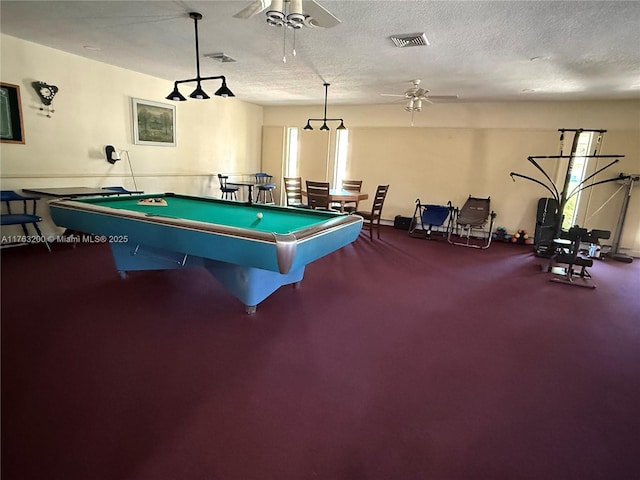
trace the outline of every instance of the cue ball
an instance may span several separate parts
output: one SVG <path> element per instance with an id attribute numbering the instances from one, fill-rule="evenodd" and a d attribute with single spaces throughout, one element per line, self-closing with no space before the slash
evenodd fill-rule
<path id="1" fill-rule="evenodd" d="M 258 219 L 262 219 L 263 218 L 263 214 L 262 212 L 258 212 L 256 215 L 256 216 Z"/>

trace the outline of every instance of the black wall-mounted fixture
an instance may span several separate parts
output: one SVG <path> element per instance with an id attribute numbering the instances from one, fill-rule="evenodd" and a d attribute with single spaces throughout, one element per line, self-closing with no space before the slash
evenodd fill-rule
<path id="1" fill-rule="evenodd" d="M 328 121 L 340 121 L 340 125 L 336 128 L 339 130 L 346 129 L 344 125 L 344 120 L 341 118 L 326 118 L 327 112 L 327 100 L 328 88 L 331 84 L 324 83 L 325 90 L 324 111 L 324 117 L 321 119 L 314 119 L 312 118 L 308 119 L 306 126 L 305 125 L 304 130 L 313 130 L 312 125 L 311 127 L 310 122 L 315 121 L 322 121 L 323 123 L 319 130 L 326 130 L 326 131 L 330 130 L 327 124 Z"/>
<path id="2" fill-rule="evenodd" d="M 54 97 L 59 90 L 57 86 L 47 84 L 43 82 L 37 81 L 33 81 L 32 85 L 44 105 L 50 105 Z"/>
<path id="3" fill-rule="evenodd" d="M 221 79 L 222 81 L 222 85 L 213 95 L 224 97 L 233 97 L 235 96 L 231 90 L 227 87 L 225 76 L 219 76 L 201 77 L 200 74 L 199 48 L 198 31 L 198 20 L 202 20 L 202 14 L 195 12 L 190 12 L 189 15 L 194 21 L 195 35 L 196 69 L 197 76 L 194 78 L 182 80 L 178 80 L 174 82 L 174 90 L 165 98 L 174 101 L 186 101 L 186 98 L 178 91 L 178 84 L 193 82 L 197 82 L 197 87 L 189 96 L 195 99 L 210 99 L 209 95 L 201 88 L 201 82 L 206 80 Z"/>
<path id="4" fill-rule="evenodd" d="M 106 158 L 109 163 L 114 164 L 116 163 L 116 161 L 120 160 L 120 156 L 115 147 L 111 145 L 107 145 L 105 148 L 105 152 Z"/>
<path id="5" fill-rule="evenodd" d="M 40 108 L 41 111 L 47 110 L 47 117 L 51 119 L 51 114 L 55 112 L 55 109 L 51 105 L 54 98 L 59 89 L 58 87 L 53 85 L 49 85 L 43 82 L 39 81 L 35 81 L 31 84 L 34 89 L 38 95 L 43 105 Z"/>

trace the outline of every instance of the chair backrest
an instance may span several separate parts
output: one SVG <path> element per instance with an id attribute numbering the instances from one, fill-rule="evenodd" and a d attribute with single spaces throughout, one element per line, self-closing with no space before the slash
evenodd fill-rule
<path id="1" fill-rule="evenodd" d="M 330 186 L 329 182 L 306 181 L 307 200 L 310 208 L 317 209 L 315 208 L 329 209 L 330 190 Z"/>
<path id="2" fill-rule="evenodd" d="M 0 201 L 5 202 L 19 200 L 23 200 L 24 197 L 23 197 L 12 190 L 1 190 L 0 193 Z"/>
<path id="3" fill-rule="evenodd" d="M 11 206 L 11 202 L 18 201 L 22 202 L 23 210 L 22 208 L 24 214 L 29 214 L 28 210 L 27 201 L 31 201 L 32 210 L 32 214 L 35 215 L 36 209 L 36 201 L 40 199 L 40 197 L 28 197 L 21 195 L 16 192 L 12 190 L 0 190 L 0 202 L 4 203 L 6 207 L 6 214 L 12 214 L 17 213 L 12 211 Z"/>
<path id="4" fill-rule="evenodd" d="M 271 184 L 272 182 L 272 175 L 262 172 L 260 172 L 255 174 L 256 185 L 260 185 Z"/>
<path id="5" fill-rule="evenodd" d="M 469 196 L 469 197 L 458 213 L 456 222 L 460 225 L 481 226 L 485 224 L 488 220 L 490 215 L 490 197 L 486 198 L 481 198 Z"/>
<path id="6" fill-rule="evenodd" d="M 362 180 L 342 180 L 342 189 L 344 190 L 356 192 L 360 192 L 361 190 L 362 184 Z"/>
<path id="7" fill-rule="evenodd" d="M 286 203 L 289 207 L 289 205 L 298 205 L 302 204 L 302 181 L 301 177 L 284 177 L 283 179 L 285 188 L 286 198 Z"/>
<path id="8" fill-rule="evenodd" d="M 381 214 L 386 197 L 388 191 L 389 185 L 378 185 L 373 201 L 371 213 L 371 218 L 380 218 Z"/>
<path id="9" fill-rule="evenodd" d="M 222 188 L 226 188 L 228 176 L 225 176 L 219 173 L 218 176 L 217 174 L 219 181 L 221 189 Z"/>

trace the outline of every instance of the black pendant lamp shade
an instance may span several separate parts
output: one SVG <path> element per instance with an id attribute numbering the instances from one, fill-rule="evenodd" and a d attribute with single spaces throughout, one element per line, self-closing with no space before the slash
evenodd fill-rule
<path id="1" fill-rule="evenodd" d="M 302 129 L 307 130 L 313 130 L 313 128 L 309 122 L 316 121 L 322 121 L 323 123 L 319 130 L 324 131 L 329 131 L 330 129 L 326 122 L 331 121 L 340 121 L 340 124 L 337 128 L 337 130 L 343 130 L 347 128 L 344 125 L 344 120 L 341 118 L 327 118 L 326 114 L 327 112 L 327 100 L 328 88 L 331 84 L 324 83 L 325 90 L 324 111 L 324 117 L 321 119 L 316 119 L 312 118 L 308 119 L 306 126 Z"/>
<path id="2" fill-rule="evenodd" d="M 186 99 L 179 91 L 177 87 L 177 83 L 174 84 L 174 89 L 171 94 L 169 94 L 166 98 L 166 99 L 174 101 L 186 101 Z"/>
<path id="3" fill-rule="evenodd" d="M 202 89 L 199 80 L 196 89 L 190 94 L 190 98 L 199 99 L 208 99 L 211 97 L 208 95 Z"/>
<path id="4" fill-rule="evenodd" d="M 192 12 L 188 14 L 194 21 L 195 37 L 196 69 L 197 77 L 183 80 L 178 80 L 174 82 L 174 89 L 166 98 L 167 100 L 178 101 L 184 101 L 188 100 L 178 91 L 178 84 L 193 82 L 197 82 L 196 88 L 189 96 L 190 98 L 202 100 L 211 98 L 202 88 L 201 82 L 207 80 L 222 80 L 222 85 L 214 94 L 215 96 L 228 97 L 234 97 L 233 92 L 227 86 L 225 76 L 220 76 L 200 77 L 199 49 L 198 30 L 198 20 L 202 20 L 202 15 L 196 12 Z"/>

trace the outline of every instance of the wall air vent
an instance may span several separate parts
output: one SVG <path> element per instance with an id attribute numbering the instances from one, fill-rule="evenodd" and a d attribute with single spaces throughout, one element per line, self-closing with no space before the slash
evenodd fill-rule
<path id="1" fill-rule="evenodd" d="M 429 46 L 430 44 L 427 38 L 425 33 L 417 33 L 413 34 L 395 35 L 390 37 L 396 47 L 401 48 L 409 46 Z"/>
<path id="2" fill-rule="evenodd" d="M 212 53 L 210 54 L 206 54 L 205 57 L 221 62 L 221 63 L 236 62 L 236 60 L 228 56 L 223 53 Z"/>

